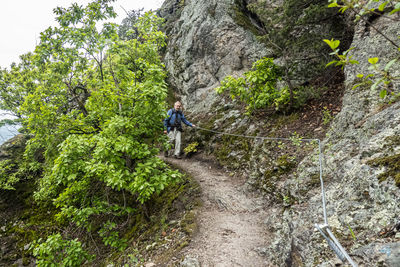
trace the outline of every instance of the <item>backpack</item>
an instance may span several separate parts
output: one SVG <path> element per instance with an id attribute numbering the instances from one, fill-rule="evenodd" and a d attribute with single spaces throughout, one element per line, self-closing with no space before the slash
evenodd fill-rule
<path id="1" fill-rule="evenodd" d="M 181 111 L 177 111 L 174 109 L 170 109 L 172 110 L 172 114 L 171 115 L 168 119 L 167 121 L 167 125 L 173 129 L 173 128 L 177 128 L 179 131 L 183 131 L 182 128 L 181 122 L 181 118 L 177 115 L 180 113 L 182 114 L 182 112 Z M 175 114 L 175 118 L 174 125 L 171 125 L 170 122 L 171 119 L 174 114 Z"/>

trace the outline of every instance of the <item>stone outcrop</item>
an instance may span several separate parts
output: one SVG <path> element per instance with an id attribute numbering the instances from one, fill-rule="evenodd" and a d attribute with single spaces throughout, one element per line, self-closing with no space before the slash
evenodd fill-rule
<path id="1" fill-rule="evenodd" d="M 367 74 L 371 72 L 368 57 L 379 57 L 382 67 L 397 55 L 397 49 L 371 27 L 359 22 L 351 47 L 355 47 L 352 53 L 354 59 L 360 61 L 359 65 L 352 65 L 345 68 L 346 86 L 342 110 L 335 119 L 323 143 L 324 151 L 324 177 L 326 181 L 326 189 L 328 221 L 334 232 L 356 262 L 370 266 L 399 266 L 400 222 L 400 193 L 399 184 L 395 184 L 394 177 L 400 170 L 400 103 L 387 104 L 380 98 L 378 89 L 371 91 L 370 86 L 351 89 L 357 81 L 356 74 L 361 73 Z M 303 264 L 307 266 L 315 265 L 330 266 L 334 264 L 335 260 L 326 263 L 333 255 L 319 233 L 314 229 L 313 223 L 323 223 L 321 196 L 318 187 L 311 188 L 309 182 L 318 171 L 316 163 L 312 164 L 312 158 L 308 158 L 299 165 L 299 181 L 287 180 L 285 186 L 293 189 L 292 194 L 298 197 L 300 204 L 293 206 L 282 215 L 275 214 L 265 222 L 275 230 L 275 237 L 270 248 L 274 255 L 274 261 L 280 265 L 291 261 L 295 266 Z M 398 38 L 400 22 L 380 17 L 372 21 L 372 25 L 378 29 L 387 37 L 394 41 Z M 398 77 L 400 73 L 400 64 L 392 65 L 391 74 Z M 399 94 L 399 82 L 392 85 Z"/>
<path id="2" fill-rule="evenodd" d="M 0 145 L 0 160 L 12 160 L 13 162 L 20 161 L 17 159 L 22 158 L 28 138 L 27 136 L 22 134 L 18 134 Z"/>
<path id="3" fill-rule="evenodd" d="M 254 61 L 268 55 L 268 51 L 262 44 L 258 42 L 253 34 L 238 26 L 235 22 L 235 12 L 239 12 L 234 0 L 220 0 L 200 1 L 188 0 L 184 1 L 174 0 L 166 0 L 158 13 L 167 20 L 168 45 L 164 60 L 170 76 L 169 83 L 181 96 L 184 102 L 190 106 L 190 110 L 196 112 L 205 111 L 218 99 L 214 90 L 225 76 L 240 74 L 249 69 Z"/>
<path id="4" fill-rule="evenodd" d="M 328 221 L 334 233 L 355 261 L 366 266 L 399 266 L 400 220 L 400 195 L 399 182 L 395 181 L 396 172 L 400 172 L 400 102 L 388 103 L 379 97 L 379 87 L 372 91 L 369 86 L 361 86 L 353 90 L 353 86 L 358 82 L 356 75 L 360 73 L 370 74 L 368 58 L 378 56 L 382 67 L 399 53 L 374 27 L 378 29 L 387 37 L 398 42 L 400 22 L 377 16 L 369 18 L 370 25 L 360 21 L 355 27 L 351 56 L 361 64 L 348 66 L 344 70 L 346 86 L 342 109 L 332 122 L 331 127 L 322 143 L 324 157 L 323 162 Z M 242 130 L 241 134 L 252 134 L 262 127 L 260 120 L 253 124 L 230 104 L 217 97 L 213 90 L 226 75 L 238 75 L 249 69 L 254 60 L 271 54 L 270 50 L 258 42 L 252 33 L 237 25 L 235 18 L 235 1 L 224 0 L 196 1 L 166 0 L 159 14 L 167 19 L 168 46 L 165 56 L 165 63 L 170 75 L 169 82 L 194 114 L 205 113 L 214 102 L 220 103 L 218 108 L 224 112 L 224 116 L 215 116 L 209 124 L 210 128 L 223 125 L 223 121 L 231 121 L 229 128 L 223 131 Z M 289 160 L 276 164 L 272 174 L 274 184 L 267 193 L 287 197 L 282 203 L 271 202 L 269 209 L 270 215 L 264 222 L 273 234 L 270 245 L 266 250 L 267 257 L 278 266 L 333 266 L 340 263 L 313 224 L 323 222 L 321 196 L 319 184 L 318 154 L 313 153 L 303 160 L 294 172 L 284 179 L 277 177 L 288 166 L 293 166 Z M 255 180 L 269 171 L 263 168 L 271 159 L 273 153 L 267 149 L 268 144 L 249 146 L 243 140 L 241 144 L 230 144 L 229 149 L 235 146 L 236 151 L 224 151 L 224 147 L 215 145 L 216 138 L 207 137 L 217 153 L 221 153 L 250 162 L 246 165 L 237 164 L 236 168 L 242 168 L 250 177 L 249 183 L 257 185 Z M 399 77 L 400 65 L 397 61 L 390 70 L 390 74 Z M 391 89 L 399 93 L 400 83 L 393 83 Z"/>

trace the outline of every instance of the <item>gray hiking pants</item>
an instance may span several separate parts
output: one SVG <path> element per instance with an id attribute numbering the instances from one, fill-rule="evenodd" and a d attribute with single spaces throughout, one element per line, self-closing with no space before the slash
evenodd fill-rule
<path id="1" fill-rule="evenodd" d="M 172 142 L 172 145 L 175 141 L 174 154 L 175 156 L 179 156 L 180 155 L 181 143 L 181 132 L 175 128 L 169 132 L 168 135 L 171 144 Z"/>

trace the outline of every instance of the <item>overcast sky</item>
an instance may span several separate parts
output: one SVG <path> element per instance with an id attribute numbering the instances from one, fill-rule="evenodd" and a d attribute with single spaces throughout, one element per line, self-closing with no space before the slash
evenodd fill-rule
<path id="1" fill-rule="evenodd" d="M 39 39 L 40 33 L 50 26 L 56 25 L 53 9 L 58 6 L 69 7 L 71 3 L 75 2 L 84 6 L 92 0 L 9 0 L 2 1 L 0 11 L 0 34 L 1 38 L 0 47 L 0 67 L 3 68 L 9 67 L 12 62 L 19 62 L 19 55 L 32 51 Z M 164 0 L 116 0 L 113 5 L 118 15 L 116 22 L 120 23 L 122 19 L 126 17 L 126 13 L 121 6 L 127 11 L 142 8 L 146 10 L 155 10 L 160 7 Z"/>

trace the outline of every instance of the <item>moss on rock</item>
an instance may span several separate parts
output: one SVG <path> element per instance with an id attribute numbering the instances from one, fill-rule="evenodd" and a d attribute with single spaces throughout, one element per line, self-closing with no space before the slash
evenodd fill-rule
<path id="1" fill-rule="evenodd" d="M 189 235 L 190 235 L 194 234 L 197 230 L 196 215 L 195 211 L 191 210 L 186 214 L 181 222 L 181 226 L 185 233 Z"/>
<path id="2" fill-rule="evenodd" d="M 396 154 L 391 156 L 383 157 L 368 161 L 368 164 L 375 167 L 385 167 L 385 171 L 378 176 L 379 181 L 382 182 L 386 180 L 390 177 L 390 178 L 394 179 L 396 186 L 400 187 L 400 154 Z"/>
<path id="3" fill-rule="evenodd" d="M 367 164 L 374 167 L 384 167 L 385 171 L 378 176 L 379 181 L 381 182 L 385 181 L 389 178 L 393 178 L 395 183 L 400 189 L 400 153 L 394 155 L 382 157 L 368 161 Z M 383 148 L 390 152 L 394 152 L 394 148 L 400 145 L 400 137 L 396 135 L 394 136 L 389 136 L 384 139 L 385 143 Z"/>
<path id="4" fill-rule="evenodd" d="M 252 17 L 256 18 L 258 21 L 258 17 L 247 8 L 247 4 L 246 1 L 240 0 L 235 0 L 235 5 L 233 9 L 234 11 L 234 19 L 237 24 L 245 29 L 250 31 L 251 32 L 256 36 L 260 36 L 261 34 L 260 30 L 256 27 L 252 21 Z"/>

